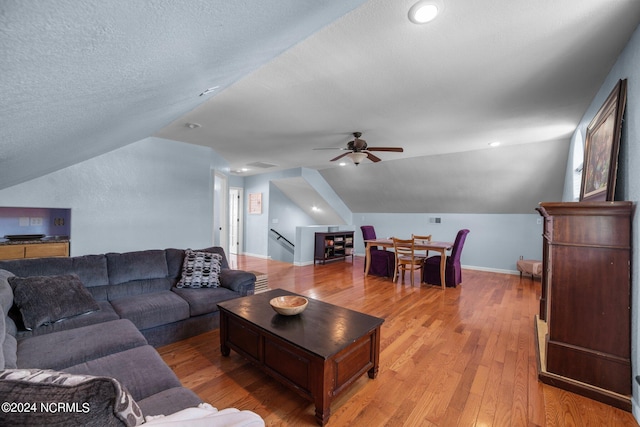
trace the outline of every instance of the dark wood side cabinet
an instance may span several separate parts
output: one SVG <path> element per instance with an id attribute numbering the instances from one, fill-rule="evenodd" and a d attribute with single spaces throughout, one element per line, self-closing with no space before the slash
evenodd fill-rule
<path id="1" fill-rule="evenodd" d="M 544 218 L 543 241 L 543 270 L 540 318 L 536 320 L 540 352 L 539 377 L 541 381 L 627 410 L 631 409 L 630 401 L 632 377 L 631 370 L 630 293 L 631 231 L 633 208 L 632 202 L 576 202 L 572 203 L 541 203 L 538 210 Z M 546 327 L 546 336 L 539 332 Z"/>
<path id="2" fill-rule="evenodd" d="M 315 240 L 314 261 L 322 261 L 323 265 L 328 260 L 343 258 L 351 256 L 353 262 L 353 241 L 354 231 L 339 231 L 335 232 L 315 232 Z"/>

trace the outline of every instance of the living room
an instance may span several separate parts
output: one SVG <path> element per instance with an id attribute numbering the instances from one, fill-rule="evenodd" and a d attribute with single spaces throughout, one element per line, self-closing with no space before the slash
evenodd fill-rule
<path id="1" fill-rule="evenodd" d="M 321 178 L 331 183 L 333 173 L 342 181 L 353 180 L 363 188 L 356 174 L 366 170 L 368 164 L 332 172 L 298 167 L 276 172 L 251 175 L 233 174 L 231 162 L 213 148 L 166 139 L 154 135 L 163 127 L 182 115 L 150 109 L 144 113 L 155 117 L 147 123 L 139 116 L 134 124 L 122 119 L 117 123 L 104 119 L 82 120 L 79 112 L 70 124 L 56 113 L 65 98 L 59 94 L 76 93 L 71 81 L 59 86 L 43 77 L 38 80 L 55 87 L 55 94 L 46 97 L 46 90 L 32 94 L 28 83 L 0 77 L 3 93 L 12 94 L 3 100 L 3 125 L 10 136 L 0 143 L 0 201 L 1 206 L 67 208 L 72 210 L 71 256 L 169 247 L 196 248 L 211 246 L 214 233 L 212 214 L 214 178 L 212 170 L 227 174 L 229 187 L 242 187 L 247 207 L 249 194 L 262 193 L 263 215 L 244 215 L 244 253 L 261 258 L 269 257 L 269 233 L 274 217 L 270 216 L 270 198 L 277 191 L 270 186 L 270 181 L 286 177 L 311 176 L 310 181 Z M 357 231 L 361 225 L 374 224 L 382 237 L 430 231 L 436 240 L 453 240 L 455 230 L 466 227 L 473 230 L 462 257 L 465 268 L 512 274 L 519 256 L 540 259 L 542 243 L 540 217 L 534 210 L 539 201 L 574 201 L 574 151 L 582 147 L 587 127 L 617 81 L 628 78 L 626 114 L 623 126 L 618 167 L 616 199 L 635 201 L 640 198 L 639 177 L 634 166 L 640 159 L 636 142 L 640 139 L 640 119 L 637 112 L 640 101 L 640 90 L 636 82 L 640 72 L 640 33 L 636 28 L 629 40 L 620 46 L 611 67 L 592 89 L 594 96 L 582 101 L 586 107 L 573 131 L 563 140 L 564 156 L 553 158 L 554 178 L 553 197 L 522 203 L 518 212 L 500 212 L 479 204 L 469 196 L 466 207 L 456 210 L 426 209 L 416 212 L 412 208 L 399 212 L 393 206 L 396 200 L 378 210 L 349 209 L 345 223 Z M 46 56 L 47 24 L 36 19 L 39 11 L 22 12 L 40 28 L 28 44 L 17 44 L 23 51 Z M 632 304 L 632 359 L 635 378 L 640 360 L 637 347 L 640 330 L 637 323 L 640 300 L 634 290 Z M 290 209 L 298 219 L 303 209 L 292 202 L 279 206 L 278 229 L 291 234 L 292 221 L 279 213 Z M 68 141 L 72 151 L 65 150 L 61 159 L 37 144 L 48 139 Z M 515 147 L 500 147 L 516 167 L 529 161 Z M 6 4 L 8 12 L 1 23 L 24 24 Z M 384 157 L 383 161 L 398 170 L 411 159 L 395 159 Z M 424 176 L 424 187 L 436 184 L 437 180 L 447 181 L 448 176 Z M 72 133 L 48 132 L 48 125 L 62 123 Z M 458 161 L 454 154 L 443 154 L 430 160 L 418 155 L 418 161 L 445 162 L 447 155 Z M 638 384 L 633 383 L 633 409 L 638 418 Z M 84 90 L 97 96 L 108 90 L 95 81 L 94 88 Z M 632 246 L 638 245 L 638 220 L 634 217 Z M 18 56 L 10 57 L 27 72 L 32 66 Z M 193 109 L 202 98 L 181 105 L 185 113 Z M 67 69 L 49 57 L 51 65 L 44 70 Z M 478 164 L 491 167 L 489 149 Z M 377 171 L 381 181 L 393 180 L 395 175 Z M 8 53 L 16 51 L 6 39 L 0 46 Z M 320 188 L 315 188 L 327 198 L 340 197 L 335 189 L 332 195 Z M 25 117 L 41 113 L 37 126 Z M 632 268 L 633 289 L 640 278 L 636 269 Z M 358 254 L 364 254 L 364 246 L 357 235 Z M 383 144 L 403 145 L 402 137 Z M 22 102 L 20 91 L 29 93 L 29 102 Z M 517 192 L 525 194 L 530 190 L 526 182 Z M 318 157 L 310 145 L 305 148 L 309 156 Z M 443 218 L 439 225 L 428 222 L 433 217 Z M 188 90 L 201 92 L 202 82 Z M 145 96 L 129 86 L 128 91 L 140 97 Z M 334 10 L 335 18 L 349 10 Z M 345 9 L 355 8 L 360 2 L 351 2 Z M 37 106 L 48 99 L 44 112 Z M 246 139 L 260 138 L 250 131 Z M 67 12 L 73 17 L 83 16 L 78 12 Z M 632 266 L 640 261 L 635 253 Z M 412 198 L 415 193 L 396 196 Z M 133 114 L 130 106 L 123 114 Z M 81 72 L 91 73 L 91 66 Z M 539 152 L 546 153 L 543 143 Z M 454 196 L 459 192 L 448 190 Z"/>

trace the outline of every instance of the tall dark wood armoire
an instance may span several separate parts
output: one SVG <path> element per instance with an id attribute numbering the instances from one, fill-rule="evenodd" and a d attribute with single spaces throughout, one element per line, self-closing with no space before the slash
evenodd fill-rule
<path id="1" fill-rule="evenodd" d="M 536 321 L 539 343 L 539 379 L 543 382 L 586 396 L 626 410 L 631 410 L 631 369 L 630 298 L 631 226 L 633 206 L 632 202 L 577 202 L 573 203 L 541 203 L 538 210 L 544 218 L 542 297 L 539 317 Z"/>

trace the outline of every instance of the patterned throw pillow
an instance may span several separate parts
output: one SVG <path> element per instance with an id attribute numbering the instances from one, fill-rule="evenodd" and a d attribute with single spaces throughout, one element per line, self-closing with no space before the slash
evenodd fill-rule
<path id="1" fill-rule="evenodd" d="M 182 273 L 181 278 L 175 287 L 182 288 L 195 288 L 216 287 L 220 287 L 219 277 L 222 257 L 218 254 L 206 252 L 198 252 L 187 249 L 185 252 L 185 257 L 182 268 Z"/>
<path id="2" fill-rule="evenodd" d="M 123 385 L 114 378 L 72 374 L 50 370 L 30 369 L 9 369 L 0 372 L 0 394 L 5 402 L 0 413 L 0 425 L 54 425 L 58 426 L 87 425 L 113 426 L 117 425 L 136 426 L 145 422 L 141 409 Z"/>

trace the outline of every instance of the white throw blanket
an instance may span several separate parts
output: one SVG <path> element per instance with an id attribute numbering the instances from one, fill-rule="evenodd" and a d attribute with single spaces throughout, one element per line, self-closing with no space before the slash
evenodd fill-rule
<path id="1" fill-rule="evenodd" d="M 169 415 L 147 416 L 144 425 L 164 427 L 264 427 L 265 424 L 261 417 L 253 412 L 244 410 L 243 411 L 233 408 L 229 408 L 218 411 L 216 408 L 206 403 L 201 403 L 198 407 L 188 408 Z"/>

